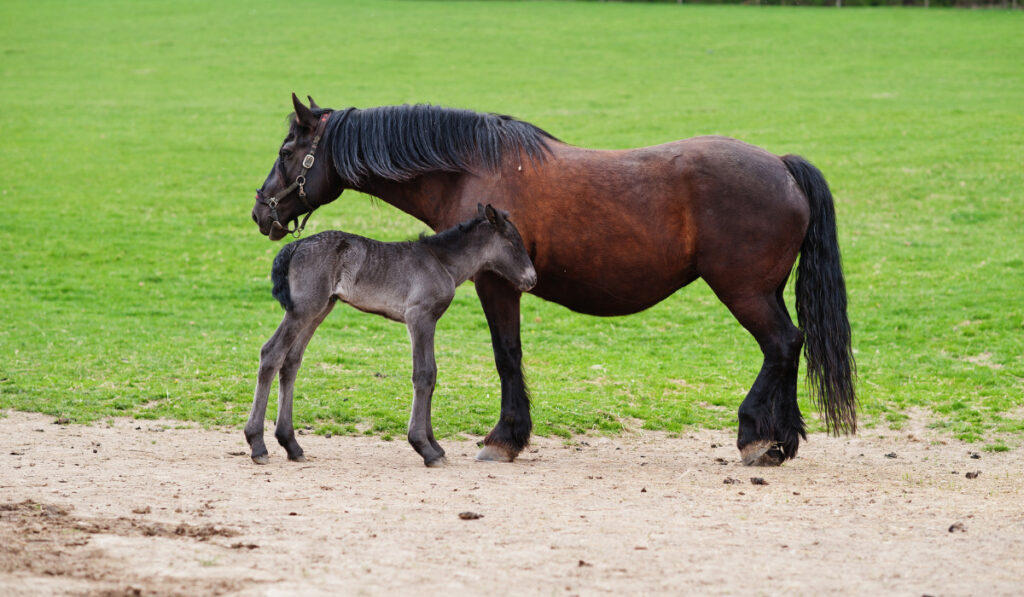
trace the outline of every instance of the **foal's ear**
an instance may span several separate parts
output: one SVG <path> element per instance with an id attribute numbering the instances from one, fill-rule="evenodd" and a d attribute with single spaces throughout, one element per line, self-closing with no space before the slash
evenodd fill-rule
<path id="1" fill-rule="evenodd" d="M 316 123 L 316 117 L 310 109 L 301 103 L 301 102 L 294 92 L 292 94 L 293 105 L 298 123 L 299 124 L 305 127 L 312 128 Z"/>
<path id="2" fill-rule="evenodd" d="M 489 203 L 484 209 L 484 214 L 489 222 L 496 228 L 501 228 L 504 223 L 504 220 L 499 212 L 494 209 Z"/>

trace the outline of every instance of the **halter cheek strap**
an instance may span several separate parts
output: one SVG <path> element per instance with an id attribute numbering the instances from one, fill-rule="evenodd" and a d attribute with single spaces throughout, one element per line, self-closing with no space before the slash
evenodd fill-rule
<path id="1" fill-rule="evenodd" d="M 271 212 L 272 222 L 297 238 L 300 236 L 310 216 L 316 208 L 309 203 L 305 190 L 306 174 L 315 162 L 315 153 L 322 136 L 327 121 L 330 116 L 330 112 L 322 115 L 316 129 L 309 153 L 303 158 L 301 172 L 290 185 L 274 196 L 264 200 Z M 298 196 L 308 210 L 300 225 L 297 217 L 293 220 L 297 223 L 295 229 L 290 229 L 281 223 L 277 209 L 281 199 L 285 198 L 298 187 Z"/>

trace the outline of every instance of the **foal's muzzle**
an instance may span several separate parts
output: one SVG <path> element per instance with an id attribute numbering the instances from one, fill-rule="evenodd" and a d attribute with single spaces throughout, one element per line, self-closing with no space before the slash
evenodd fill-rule
<path id="1" fill-rule="evenodd" d="M 538 280 L 537 276 L 536 271 L 532 271 L 524 276 L 520 281 L 517 289 L 521 292 L 526 292 L 530 290 L 536 286 Z"/>

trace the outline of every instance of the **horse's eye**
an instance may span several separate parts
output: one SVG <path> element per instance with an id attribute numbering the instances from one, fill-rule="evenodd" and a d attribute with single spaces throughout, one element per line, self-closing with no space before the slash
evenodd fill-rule
<path id="1" fill-rule="evenodd" d="M 284 160 L 290 157 L 292 153 L 291 151 L 283 149 L 281 149 L 279 153 L 280 159 Z"/>

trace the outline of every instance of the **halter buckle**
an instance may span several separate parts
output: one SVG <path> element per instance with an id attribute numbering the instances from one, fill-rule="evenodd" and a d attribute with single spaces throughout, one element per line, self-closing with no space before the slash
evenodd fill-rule
<path id="1" fill-rule="evenodd" d="M 313 154 L 307 154 L 303 159 L 302 163 L 302 167 L 308 170 L 314 164 L 315 158 Z"/>

